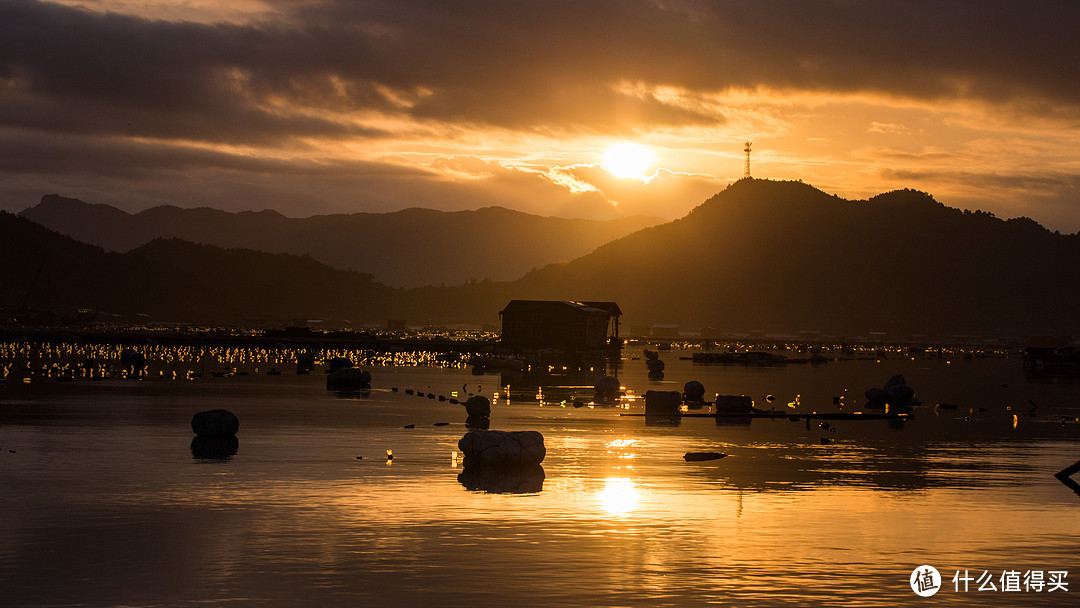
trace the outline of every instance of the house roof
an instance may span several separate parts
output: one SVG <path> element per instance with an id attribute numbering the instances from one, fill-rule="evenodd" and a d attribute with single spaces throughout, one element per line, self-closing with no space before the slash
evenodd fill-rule
<path id="1" fill-rule="evenodd" d="M 511 300 L 499 314 L 504 314 L 508 312 L 524 312 L 559 306 L 566 306 L 590 314 L 622 315 L 615 302 L 582 302 L 565 300 L 561 301 L 527 300 Z"/>
<path id="2" fill-rule="evenodd" d="M 612 301 L 611 302 L 599 301 L 590 301 L 588 302 L 581 302 L 587 306 L 603 310 L 614 316 L 621 316 L 622 312 L 617 303 Z"/>

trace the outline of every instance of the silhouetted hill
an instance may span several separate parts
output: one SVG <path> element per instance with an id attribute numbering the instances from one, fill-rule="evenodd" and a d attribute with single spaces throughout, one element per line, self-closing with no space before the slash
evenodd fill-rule
<path id="1" fill-rule="evenodd" d="M 570 263 L 534 271 L 515 284 L 515 298 L 618 300 L 628 323 L 676 323 L 689 330 L 708 326 L 725 331 L 833 331 L 851 334 L 874 331 L 943 335 L 977 333 L 1010 334 L 1080 334 L 1080 284 L 1074 278 L 1080 259 L 1080 236 L 1054 234 L 1027 218 L 1004 221 L 984 212 L 973 213 L 945 207 L 927 194 L 909 190 L 891 192 L 863 201 L 842 200 L 800 182 L 739 180 L 679 220 L 626 236 Z"/>
<path id="2" fill-rule="evenodd" d="M 188 322 L 234 322 L 256 319 L 278 322 L 312 318 L 351 320 L 357 323 L 383 323 L 388 316 L 394 316 L 401 301 L 401 291 L 374 282 L 370 275 L 333 269 L 308 257 L 199 245 L 173 239 L 159 239 L 126 253 L 113 253 L 79 242 L 12 214 L 0 212 L 0 256 L 18 263 L 10 264 L 0 285 L 0 308 L 16 312 L 26 309 L 32 312 L 49 311 L 65 317 L 80 309 L 91 309 L 125 317 L 145 315 L 146 320 Z"/>
<path id="3" fill-rule="evenodd" d="M 365 213 L 289 218 L 273 211 L 231 213 L 207 208 L 189 209 L 163 205 L 132 215 L 107 205 L 93 204 L 49 194 L 37 205 L 19 214 L 75 239 L 119 252 L 129 251 L 156 238 L 173 238 L 230 248 L 244 248 L 273 253 L 306 254 L 332 267 L 370 272 L 381 282 L 394 286 L 457 285 L 472 280 L 512 280 L 546 264 L 564 262 L 587 253 L 606 242 L 659 222 L 656 218 L 635 217 L 603 221 L 542 217 L 495 207 L 454 213 L 415 208 L 392 213 Z"/>
<path id="4" fill-rule="evenodd" d="M 675 323 L 688 330 L 710 327 L 729 334 L 760 329 L 772 332 L 824 331 L 853 336 L 872 331 L 945 337 L 955 334 L 1010 335 L 1080 335 L 1080 284 L 1073 278 L 1080 263 L 1080 235 L 1053 234 L 1026 217 L 1004 221 L 986 213 L 949 209 L 925 193 L 902 189 L 861 201 L 843 200 L 801 183 L 742 179 L 702 204 L 684 218 L 627 235 L 569 263 L 550 265 L 513 282 L 480 281 L 466 286 L 395 289 L 378 283 L 369 275 L 333 269 L 309 257 L 222 248 L 160 238 L 122 255 L 78 242 L 11 214 L 0 213 L 0 253 L 11 262 L 0 285 L 0 308 L 18 310 L 26 297 L 30 308 L 67 314 L 78 308 L 151 315 L 152 320 L 193 321 L 316 318 L 347 319 L 357 323 L 384 323 L 387 318 L 405 318 L 411 323 L 496 323 L 500 311 L 510 299 L 615 300 L 624 312 L 624 326 Z"/>

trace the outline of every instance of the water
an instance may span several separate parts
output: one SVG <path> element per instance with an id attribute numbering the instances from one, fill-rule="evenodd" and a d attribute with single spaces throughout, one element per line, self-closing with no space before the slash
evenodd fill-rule
<path id="1" fill-rule="evenodd" d="M 538 387 L 529 377 L 470 374 L 467 370 L 424 367 L 373 367 L 372 391 L 357 396 L 327 392 L 322 375 L 204 377 L 196 381 L 146 380 L 8 383 L 0 395 L 0 606 L 346 605 L 351 606 L 494 605 L 552 606 L 845 605 L 890 606 L 917 600 L 907 581 L 915 566 L 934 564 L 945 580 L 933 603 L 1006 606 L 1074 605 L 1080 579 L 1080 497 L 1052 476 L 1080 458 L 1080 425 L 1061 423 L 1061 416 L 1080 416 L 1080 386 L 1059 378 L 1026 377 L 1018 359 L 898 358 L 759 368 L 694 365 L 666 351 L 667 381 L 649 381 L 638 351 L 627 350 L 617 375 L 634 395 L 655 388 L 679 390 L 692 378 L 714 393 L 775 395 L 774 407 L 785 410 L 798 397 L 800 411 L 837 411 L 832 397 L 844 396 L 843 411 L 860 410 L 863 390 L 903 373 L 924 404 L 955 403 L 957 410 L 919 407 L 913 421 L 833 421 L 829 430 L 784 418 L 740 423 L 686 417 L 677 425 L 654 425 L 619 413 L 641 411 L 641 400 L 629 400 L 628 409 L 572 407 L 573 398 L 591 399 L 591 376 L 554 370 Z M 501 393 L 493 408 L 493 428 L 543 432 L 547 451 L 540 491 L 501 494 L 476 488 L 453 455 L 465 430 L 462 407 L 403 393 L 406 388 L 444 396 Z M 190 415 L 220 406 L 234 411 L 242 422 L 235 456 L 200 460 L 191 451 Z M 1002 592 L 999 576 L 1006 571 L 1066 571 L 1070 590 Z M 955 592 L 951 577 L 957 571 L 990 572 L 999 591 Z M 688 463 L 681 456 L 688 451 L 726 452 L 723 460 Z M 521 480 L 487 479 L 490 490 Z"/>

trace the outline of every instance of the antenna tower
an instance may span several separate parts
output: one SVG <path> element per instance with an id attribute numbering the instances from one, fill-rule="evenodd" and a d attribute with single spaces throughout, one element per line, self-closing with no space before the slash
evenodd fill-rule
<path id="1" fill-rule="evenodd" d="M 745 163 L 744 178 L 751 178 L 751 150 L 752 142 L 746 140 L 744 150 L 746 156 Z"/>

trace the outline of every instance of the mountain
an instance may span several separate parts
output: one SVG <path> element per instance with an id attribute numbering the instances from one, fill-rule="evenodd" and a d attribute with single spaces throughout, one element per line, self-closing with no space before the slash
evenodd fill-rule
<path id="1" fill-rule="evenodd" d="M 123 314 L 145 313 L 153 320 L 233 322 L 256 317 L 276 324 L 298 318 L 327 318 L 381 324 L 391 317 L 438 324 L 498 322 L 498 313 L 510 299 L 616 300 L 623 311 L 623 327 L 672 322 L 689 331 L 709 327 L 723 333 L 816 331 L 851 336 L 882 330 L 892 335 L 1080 335 L 1080 284 L 1074 277 L 1080 262 L 1080 234 L 1064 235 L 1049 231 L 1027 218 L 1001 220 L 990 214 L 948 208 L 921 191 L 899 190 L 861 201 L 842 200 L 802 183 L 745 179 L 732 184 L 681 219 L 628 234 L 572 261 L 539 268 L 512 282 L 483 281 L 450 287 L 391 288 L 369 275 L 332 268 L 310 257 L 199 245 L 174 239 L 158 239 L 123 254 L 79 242 L 20 217 L 0 212 L 0 254 L 9 262 L 0 281 L 0 309 L 45 311 L 68 314 L 81 307 Z"/>
<path id="2" fill-rule="evenodd" d="M 172 238 L 229 248 L 243 248 L 272 253 L 306 254 L 332 267 L 372 273 L 378 281 L 393 286 L 455 285 L 474 280 L 512 280 L 547 264 L 567 261 L 585 254 L 604 243 L 662 221 L 639 216 L 606 221 L 541 217 L 494 206 L 473 211 L 446 212 L 415 208 L 391 213 L 362 213 L 289 218 L 273 211 L 231 213 L 207 208 L 187 209 L 163 205 L 133 215 L 104 204 L 92 204 L 56 195 L 46 195 L 37 206 L 24 210 L 20 215 L 77 240 L 117 252 L 126 252 L 158 238 Z"/>
<path id="3" fill-rule="evenodd" d="M 0 286 L 0 310 L 41 312 L 46 311 L 69 317 L 79 309 L 91 309 L 128 318 L 145 318 L 152 321 L 234 323 L 255 318 L 278 324 L 296 319 L 319 318 L 351 320 L 357 323 L 381 323 L 400 312 L 403 291 L 376 283 L 370 275 L 333 269 L 308 257 L 200 245 L 173 239 L 158 239 L 127 253 L 106 252 L 103 248 L 84 244 L 20 217 L 0 211 L 0 257 L 15 261 L 6 266 Z"/>
<path id="4" fill-rule="evenodd" d="M 534 271 L 515 284 L 516 299 L 617 300 L 629 324 L 674 323 L 688 329 L 710 327 L 725 331 L 821 331 L 852 335 L 873 331 L 944 336 L 955 334 L 1080 334 L 1080 284 L 1074 277 L 1080 262 L 1080 236 L 1052 233 L 1026 217 L 1004 221 L 990 214 L 947 208 L 927 194 L 910 190 L 893 191 L 862 202 L 834 197 L 803 183 L 745 179 L 734 183 L 683 218 L 618 239 L 575 261 Z"/>

